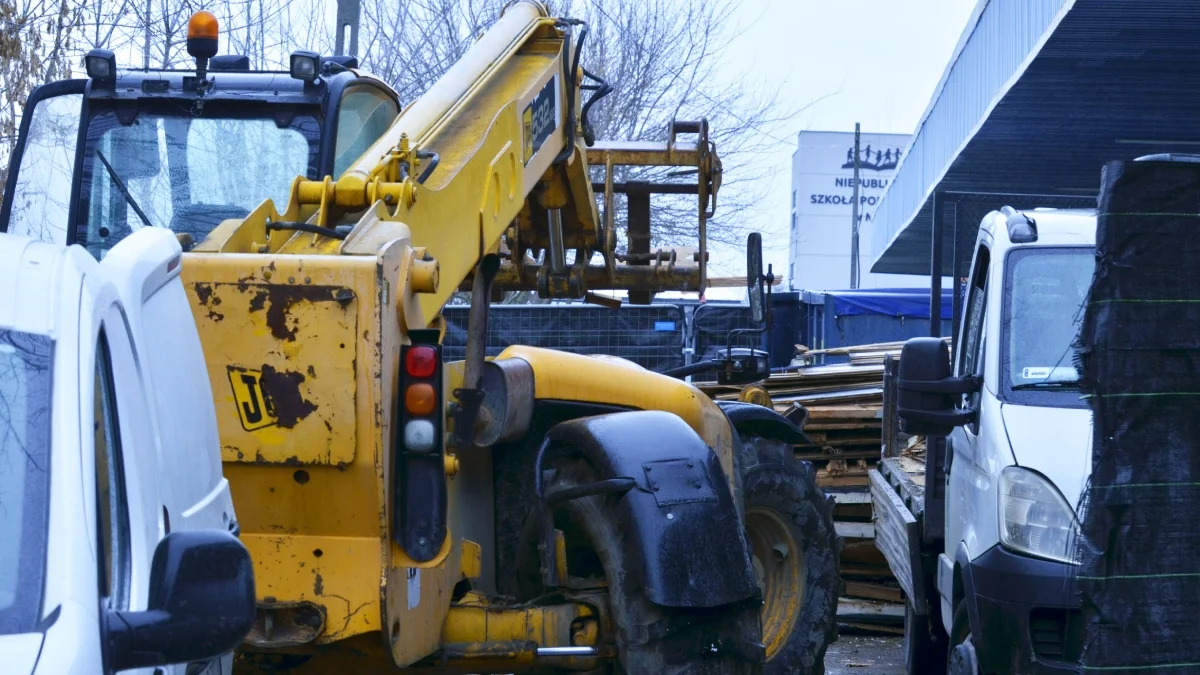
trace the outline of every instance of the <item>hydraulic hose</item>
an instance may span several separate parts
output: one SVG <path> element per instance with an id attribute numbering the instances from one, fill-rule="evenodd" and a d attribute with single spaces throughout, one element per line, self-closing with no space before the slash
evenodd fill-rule
<path id="1" fill-rule="evenodd" d="M 709 371 L 721 366 L 722 362 L 711 360 L 706 360 L 667 370 L 660 373 L 667 376 L 681 379 L 687 376 Z"/>

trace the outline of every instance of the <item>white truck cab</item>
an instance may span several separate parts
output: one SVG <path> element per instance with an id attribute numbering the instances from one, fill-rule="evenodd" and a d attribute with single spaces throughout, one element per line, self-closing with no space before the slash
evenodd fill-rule
<path id="1" fill-rule="evenodd" d="M 179 277 L 181 248 L 171 231 L 146 228 L 121 241 L 100 264 L 81 247 L 37 242 L 31 238 L 0 234 L 0 542 L 0 660 L 7 675 L 121 673 L 230 673 L 233 649 L 252 625 L 255 607 L 253 577 L 248 553 L 238 540 L 229 486 L 222 476 L 214 410 L 200 344 Z"/>
<path id="2" fill-rule="evenodd" d="M 1080 395 L 1073 348 L 1093 274 L 1096 220 L 1093 212 L 1034 210 L 1024 214 L 992 212 L 980 226 L 954 359 L 954 375 L 982 377 L 978 393 L 962 395 L 960 410 L 976 412 L 977 420 L 955 428 L 947 441 L 946 548 L 938 557 L 937 580 L 943 619 L 952 650 L 968 643 L 978 672 L 990 672 L 1001 663 L 1026 662 L 1031 667 L 1017 672 L 1057 672 L 1053 657 L 1060 656 L 1063 672 L 1075 672 L 1067 642 L 1073 600 L 1070 583 L 1076 558 L 1077 506 L 1091 468 L 1091 411 Z"/>
<path id="3" fill-rule="evenodd" d="M 923 599 L 910 603 L 906 632 L 909 673 L 1074 673 L 1082 643 L 1082 628 L 1072 584 L 1077 555 L 1078 503 L 1091 469 L 1091 411 L 1082 396 L 1075 367 L 1075 341 L 1094 270 L 1096 217 L 1093 212 L 1041 209 L 1019 212 L 1007 207 L 984 218 L 978 232 L 952 359 L 945 342 L 931 337 L 906 342 L 898 368 L 897 414 L 909 433 L 930 436 L 929 464 L 923 468 L 924 488 L 901 488 L 900 496 L 919 492 L 923 515 L 915 516 L 885 493 L 874 502 L 881 523 L 919 522 L 913 536 L 891 529 L 913 554 L 889 552 L 889 563 Z M 915 606 L 928 608 L 930 635 L 922 635 L 924 623 L 912 621 Z M 907 481 L 889 460 L 883 460 L 895 486 Z"/>

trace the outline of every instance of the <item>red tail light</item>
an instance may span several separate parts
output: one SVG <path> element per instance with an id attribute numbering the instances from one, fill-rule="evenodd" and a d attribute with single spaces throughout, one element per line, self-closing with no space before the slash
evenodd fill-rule
<path id="1" fill-rule="evenodd" d="M 431 377 L 437 369 L 438 361 L 437 350 L 432 347 L 424 346 L 411 346 L 407 350 L 405 357 L 405 370 L 408 377 L 423 378 Z"/>

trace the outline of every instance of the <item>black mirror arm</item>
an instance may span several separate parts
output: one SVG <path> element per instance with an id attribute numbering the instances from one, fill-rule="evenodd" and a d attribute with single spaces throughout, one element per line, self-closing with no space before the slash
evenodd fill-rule
<path id="1" fill-rule="evenodd" d="M 900 408 L 896 411 L 900 418 L 910 421 L 949 427 L 963 426 L 977 422 L 978 418 L 978 411 L 973 409 L 962 411 L 933 411 L 917 410 Z"/>
<path id="2" fill-rule="evenodd" d="M 153 639 L 160 636 L 155 629 L 158 625 L 169 621 L 171 617 L 165 610 L 149 610 L 141 612 L 131 612 L 114 610 L 107 613 L 108 623 L 107 630 L 108 650 L 115 671 L 133 668 L 166 665 L 166 655 L 157 650 Z"/>
<path id="3" fill-rule="evenodd" d="M 769 264 L 767 272 L 764 276 L 766 288 L 766 300 L 764 310 L 765 327 L 768 332 L 772 330 L 773 310 L 773 304 L 772 300 L 773 286 L 775 279 L 773 272 L 773 265 Z"/>
<path id="4" fill-rule="evenodd" d="M 897 387 L 902 390 L 919 393 L 942 394 L 973 394 L 979 392 L 982 386 L 982 378 L 978 376 L 969 376 L 964 378 L 950 377 L 939 380 L 928 381 L 924 380 L 913 380 L 897 379 Z"/>

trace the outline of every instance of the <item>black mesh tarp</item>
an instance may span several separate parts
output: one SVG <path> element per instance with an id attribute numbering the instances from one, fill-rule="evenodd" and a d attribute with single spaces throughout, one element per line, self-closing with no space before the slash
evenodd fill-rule
<path id="1" fill-rule="evenodd" d="M 645 306 L 622 306 L 619 310 L 592 305 L 493 305 L 489 312 L 487 354 L 493 357 L 509 346 L 516 344 L 550 348 L 581 354 L 603 354 L 625 358 L 651 370 L 660 371 L 683 365 L 684 318 L 679 306 L 660 304 Z M 443 344 L 445 360 L 464 359 L 469 310 L 468 306 L 447 306 L 443 312 L 447 322 L 447 333 Z"/>
<path id="2" fill-rule="evenodd" d="M 1107 164 L 1103 173 L 1097 232 L 1097 264 L 1079 340 L 1079 366 L 1093 413 L 1093 473 L 1082 503 L 1081 565 L 1077 581 L 1086 628 L 1083 672 L 1200 674 L 1200 641 L 1196 634 L 1196 608 L 1200 598 L 1200 529 L 1195 518 L 1200 502 L 1200 314 L 1200 164 L 1173 162 L 1131 162 Z"/>

